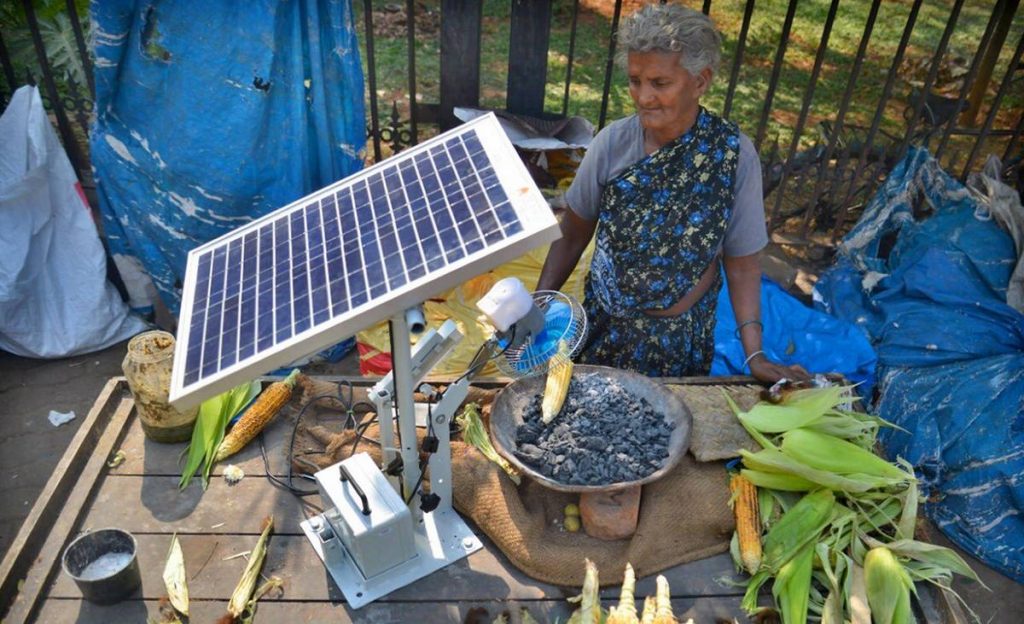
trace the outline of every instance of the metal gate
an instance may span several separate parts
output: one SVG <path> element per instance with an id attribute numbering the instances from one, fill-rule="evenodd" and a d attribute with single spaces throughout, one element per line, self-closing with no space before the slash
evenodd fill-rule
<path id="1" fill-rule="evenodd" d="M 707 0 L 689 3 L 715 18 L 724 36 L 726 59 L 709 107 L 738 122 L 753 139 L 762 157 L 769 228 L 795 238 L 843 233 L 889 169 L 913 143 L 927 145 L 951 173 L 964 179 L 990 152 L 1000 156 L 1010 172 L 1020 176 L 1024 72 L 1021 68 L 1024 28 L 1018 15 L 1019 0 L 953 0 L 944 2 L 861 0 Z M 615 32 L 622 17 L 641 3 L 635 0 L 406 0 L 401 2 L 352 1 L 360 15 L 362 53 L 366 69 L 368 160 L 380 159 L 456 123 L 453 106 L 489 106 L 536 117 L 563 117 L 577 109 L 579 90 L 600 91 L 600 107 L 589 116 L 598 127 L 629 110 L 628 100 L 615 87 L 624 81 L 615 64 Z M 88 193 L 92 190 L 87 141 L 93 91 L 87 42 L 88 18 L 73 0 L 60 3 L 24 0 L 0 13 L 1 105 L 21 83 L 38 83 L 67 151 Z M 938 89 L 948 65 L 954 34 L 972 28 L 978 38 L 956 67 L 957 80 L 953 88 Z M 500 68 L 508 78 L 503 86 L 486 87 L 493 48 L 508 49 Z M 836 23 L 857 20 L 855 41 L 842 42 L 854 55 L 840 56 Z M 405 40 L 405 66 L 381 65 L 381 50 Z M 805 49 L 803 84 L 790 79 L 795 48 Z M 903 25 L 898 40 L 882 40 L 877 31 L 897 17 Z M 824 103 L 818 91 L 828 78 L 839 85 Z M 909 94 L 903 94 L 909 69 L 918 73 Z M 603 38 L 579 36 L 595 23 Z M 884 81 L 867 70 L 884 64 Z M 937 34 L 937 39 L 921 42 L 921 32 Z M 790 108 L 788 119 L 777 118 L 783 105 Z M 398 26 L 381 36 L 383 22 Z M 869 112 L 855 121 L 853 109 Z M 821 23 L 807 26 L 807 13 Z"/>

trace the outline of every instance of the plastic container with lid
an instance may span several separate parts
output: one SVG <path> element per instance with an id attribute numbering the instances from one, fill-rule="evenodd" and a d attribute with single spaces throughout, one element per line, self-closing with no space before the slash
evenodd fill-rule
<path id="1" fill-rule="evenodd" d="M 139 334 L 130 340 L 122 368 L 135 400 L 135 405 L 144 433 L 150 440 L 170 443 L 190 440 L 198 413 L 198 407 L 182 412 L 170 405 L 168 401 L 175 341 L 174 335 L 164 331 L 155 330 Z"/>

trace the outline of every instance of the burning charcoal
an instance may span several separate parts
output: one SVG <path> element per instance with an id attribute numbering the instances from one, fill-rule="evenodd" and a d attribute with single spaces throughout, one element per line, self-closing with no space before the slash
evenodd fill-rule
<path id="1" fill-rule="evenodd" d="M 547 426 L 540 422 L 540 397 L 535 397 L 527 402 L 523 424 L 516 429 L 517 456 L 534 469 L 565 484 L 600 485 L 642 479 L 665 464 L 674 423 L 665 420 L 645 399 L 632 395 L 618 382 L 592 374 L 573 377 L 560 415 Z"/>

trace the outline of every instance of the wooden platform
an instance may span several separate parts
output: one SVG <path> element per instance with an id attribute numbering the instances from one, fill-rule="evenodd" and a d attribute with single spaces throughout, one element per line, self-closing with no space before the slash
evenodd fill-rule
<path id="1" fill-rule="evenodd" d="M 357 611 L 348 607 L 298 526 L 305 513 L 316 512 L 320 504 L 318 495 L 301 500 L 267 481 L 258 445 L 251 444 L 234 461 L 248 475 L 236 486 L 228 486 L 218 471 L 204 494 L 196 481 L 180 493 L 178 458 L 185 444 L 161 445 L 146 440 L 135 417 L 131 397 L 123 377 L 108 382 L 37 503 L 0 567 L 0 613 L 10 607 L 3 622 L 87 623 L 140 622 L 156 616 L 159 598 L 165 594 L 161 574 L 172 534 L 178 533 L 185 556 L 194 622 L 211 622 L 225 613 L 226 603 L 246 563 L 242 557 L 231 557 L 253 548 L 263 516 L 273 515 L 276 523 L 262 574 L 284 579 L 284 594 L 261 601 L 256 622 L 490 622 L 499 614 L 507 611 L 513 624 L 524 606 L 538 622 L 564 621 L 572 610 L 565 599 L 579 591 L 537 582 L 520 573 L 482 534 L 484 549 Z M 142 588 L 131 597 L 114 606 L 103 607 L 84 602 L 76 585 L 60 570 L 60 556 L 67 544 L 82 531 L 114 526 L 132 532 L 138 541 Z M 748 621 L 739 606 L 742 590 L 729 582 L 739 580 L 727 553 L 667 570 L 675 611 L 682 622 L 690 616 L 697 622 Z M 291 423 L 279 418 L 265 432 L 272 473 L 285 473 L 281 446 L 287 443 Z M 924 592 L 922 617 L 929 622 L 955 622 L 931 594 Z M 638 582 L 638 597 L 654 593 L 653 577 Z M 701 378 L 673 383 L 726 384 L 741 380 Z M 118 449 L 127 457 L 116 469 L 105 465 Z M 607 600 L 617 599 L 617 587 L 602 592 Z"/>

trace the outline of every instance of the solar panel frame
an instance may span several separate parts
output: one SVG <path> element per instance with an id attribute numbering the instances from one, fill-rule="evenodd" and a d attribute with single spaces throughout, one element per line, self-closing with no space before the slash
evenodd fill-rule
<path id="1" fill-rule="evenodd" d="M 558 222 L 493 114 L 480 117 L 304 197 L 189 252 L 184 283 L 179 327 L 171 383 L 170 402 L 184 408 L 336 343 L 523 254 L 560 237 Z M 482 166 L 458 143 L 461 155 L 437 168 L 427 155 L 443 151 L 446 140 L 476 133 L 493 175 L 481 176 Z M 468 197 L 487 198 L 483 225 L 460 197 L 439 215 L 428 210 L 430 196 L 454 197 L 459 190 Z M 321 262 L 314 274 L 324 276 L 321 284 L 310 270 L 301 284 L 288 278 L 298 273 L 281 260 L 287 257 L 303 263 Z M 343 279 L 327 280 L 326 252 L 336 236 L 340 249 L 331 262 L 341 263 Z M 201 326 L 206 332 L 198 352 L 189 352 L 192 331 Z M 256 310 L 255 322 L 236 327 L 226 327 L 250 309 Z M 385 175 L 403 183 L 383 194 Z M 501 188 L 508 207 L 493 203 Z M 446 231 L 460 244 L 442 244 Z M 373 268 L 375 283 L 361 283 Z M 196 292 L 200 277 L 207 286 L 206 292 Z M 350 202 L 352 210 L 341 210 L 342 202 Z M 408 208 L 395 215 L 395 206 Z M 269 322 L 275 331 L 263 330 Z M 214 372 L 215 361 L 223 366 Z"/>

